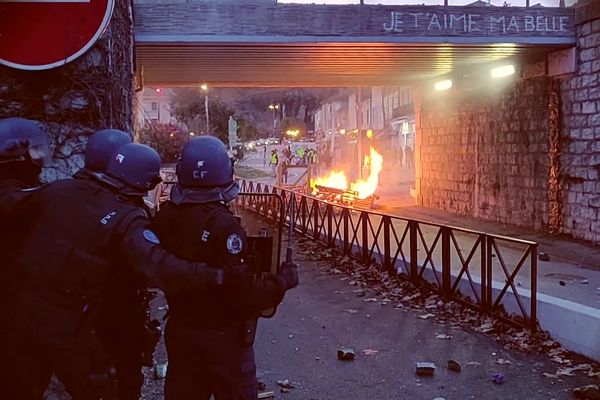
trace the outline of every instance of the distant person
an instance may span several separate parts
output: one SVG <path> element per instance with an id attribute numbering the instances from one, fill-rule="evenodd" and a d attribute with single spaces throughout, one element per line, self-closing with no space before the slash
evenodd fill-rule
<path id="1" fill-rule="evenodd" d="M 414 168 L 414 152 L 412 148 L 411 147 L 407 147 L 405 150 L 405 152 L 406 164 L 407 168 Z"/>
<path id="2" fill-rule="evenodd" d="M 263 148 L 263 166 L 266 167 L 267 159 L 267 148 L 266 144 Z"/>
<path id="3" fill-rule="evenodd" d="M 271 153 L 271 157 L 269 165 L 271 166 L 272 170 L 272 176 L 274 177 L 276 176 L 277 168 L 277 167 L 279 163 L 279 159 L 278 154 L 276 149 L 273 149 Z"/>

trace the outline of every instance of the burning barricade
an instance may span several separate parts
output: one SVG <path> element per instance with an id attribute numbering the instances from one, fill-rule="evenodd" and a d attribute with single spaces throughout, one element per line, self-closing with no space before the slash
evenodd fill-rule
<path id="1" fill-rule="evenodd" d="M 381 172 L 383 163 L 383 156 L 372 147 L 370 147 L 370 154 L 364 157 L 363 168 L 368 169 L 369 173 L 367 179 L 359 179 L 349 183 L 344 171 L 331 171 L 327 175 L 310 180 L 310 185 L 313 195 L 325 201 L 345 206 L 359 208 L 372 208 L 374 200 L 378 198 L 376 191 L 378 184 L 379 173 Z"/>

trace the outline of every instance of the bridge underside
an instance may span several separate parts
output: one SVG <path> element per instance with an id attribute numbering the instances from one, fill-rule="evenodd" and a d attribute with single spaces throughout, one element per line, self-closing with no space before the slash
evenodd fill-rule
<path id="1" fill-rule="evenodd" d="M 555 8 L 528 9 L 512 7 L 476 7 L 280 4 L 274 1 L 210 2 L 203 0 L 134 0 L 134 27 L 138 71 L 143 71 L 143 82 L 148 85 L 186 86 L 205 82 L 215 86 L 348 86 L 393 85 L 438 76 L 460 68 L 512 58 L 519 62 L 525 59 L 542 57 L 549 51 L 575 44 L 575 13 L 573 9 Z"/>
<path id="2" fill-rule="evenodd" d="M 461 68 L 470 68 L 509 59 L 514 62 L 521 62 L 544 58 L 546 53 L 560 47 L 554 46 L 502 44 L 476 45 L 373 43 L 249 43 L 227 44 L 212 43 L 197 44 L 161 44 L 139 43 L 135 46 L 138 70 L 142 70 L 144 85 L 184 86 L 195 85 L 206 82 L 214 86 L 258 87 L 315 87 L 326 86 L 333 87 L 401 84 L 436 77 Z"/>

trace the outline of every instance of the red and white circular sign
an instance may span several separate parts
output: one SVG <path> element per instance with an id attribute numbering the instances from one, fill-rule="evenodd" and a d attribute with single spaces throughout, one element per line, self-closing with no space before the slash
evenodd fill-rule
<path id="1" fill-rule="evenodd" d="M 111 17 L 114 5 L 114 0 L 0 0 L 0 64 L 20 69 L 31 70 L 39 70 L 48 69 L 64 65 L 85 53 L 96 41 L 107 26 Z"/>

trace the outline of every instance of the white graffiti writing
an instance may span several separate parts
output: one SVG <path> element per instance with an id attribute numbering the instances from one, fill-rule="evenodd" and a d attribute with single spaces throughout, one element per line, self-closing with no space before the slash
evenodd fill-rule
<path id="1" fill-rule="evenodd" d="M 541 33 L 552 32 L 566 32 L 570 29 L 568 16 L 514 15 L 491 15 L 485 16 L 480 14 L 466 13 L 461 14 L 449 13 L 405 13 L 392 10 L 389 15 L 389 19 L 382 24 L 385 32 L 392 33 L 399 33 L 406 32 L 406 28 L 413 30 L 421 29 L 428 32 L 449 33 L 472 33 L 483 32 L 497 34 L 512 34 L 526 32 L 537 32 Z"/>

